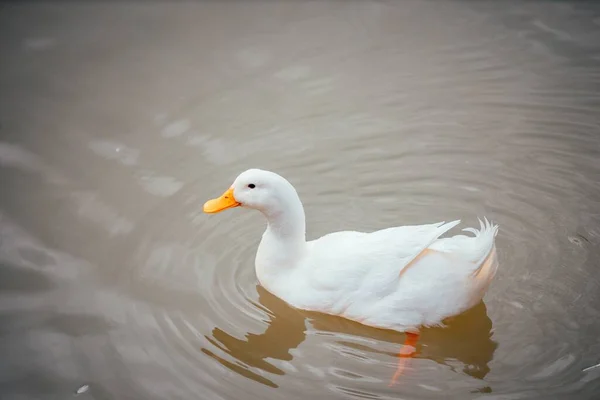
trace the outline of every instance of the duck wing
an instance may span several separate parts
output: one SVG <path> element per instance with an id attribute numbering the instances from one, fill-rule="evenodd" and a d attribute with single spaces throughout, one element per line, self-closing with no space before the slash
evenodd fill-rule
<path id="1" fill-rule="evenodd" d="M 396 283 L 402 271 L 422 252 L 443 234 L 460 223 L 460 219 L 449 223 L 442 222 L 431 224 L 388 228 L 370 233 L 350 232 L 339 232 L 330 234 L 311 242 L 312 263 L 311 284 L 322 290 L 329 290 L 350 293 L 358 291 L 372 295 L 376 293 L 382 296 L 389 291 L 396 290 Z"/>

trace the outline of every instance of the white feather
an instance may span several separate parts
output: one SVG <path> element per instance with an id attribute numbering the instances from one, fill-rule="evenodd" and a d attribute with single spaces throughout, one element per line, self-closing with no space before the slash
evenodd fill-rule
<path id="1" fill-rule="evenodd" d="M 245 207 L 258 209 L 267 217 L 268 225 L 256 254 L 256 271 L 259 281 L 265 288 L 291 305 L 301 309 L 339 315 L 368 325 L 401 331 L 414 330 L 421 326 L 440 325 L 445 318 L 461 313 L 481 300 L 498 268 L 494 243 L 499 228 L 486 219 L 480 221 L 480 229 L 464 228 L 474 236 L 457 235 L 447 238 L 439 238 L 461 221 L 413 226 L 393 227 L 370 233 L 347 231 L 332 233 L 306 243 L 304 209 L 294 188 L 287 180 L 271 172 L 259 170 L 249 170 L 239 175 L 232 186 L 234 200 Z M 212 213 L 219 200 L 211 200 L 210 209 Z"/>

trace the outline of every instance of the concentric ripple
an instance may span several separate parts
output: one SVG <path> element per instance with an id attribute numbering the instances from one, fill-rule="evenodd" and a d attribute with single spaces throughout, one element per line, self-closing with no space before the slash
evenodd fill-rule
<path id="1" fill-rule="evenodd" d="M 0 41 L 6 54 L 0 66 L 0 131 L 0 176 L 2 183 L 0 244 L 2 340 L 6 347 L 2 398 L 66 398 L 72 394 L 105 399 L 399 399 L 487 398 L 502 399 L 593 399 L 600 391 L 600 74 L 600 9 L 591 2 L 364 2 L 245 2 L 134 6 L 12 6 L 3 8 Z M 260 286 L 254 271 L 254 256 L 266 221 L 257 213 L 236 208 L 216 215 L 204 215 L 201 204 L 226 190 L 238 173 L 253 166 L 278 171 L 295 185 L 305 205 L 309 240 L 336 230 L 370 231 L 387 227 L 462 219 L 461 228 L 476 226 L 478 217 L 487 217 L 500 225 L 497 246 L 501 269 L 482 303 L 447 322 L 447 327 L 423 330 L 413 359 L 395 387 L 388 387 L 405 334 L 370 328 L 345 319 L 295 310 Z"/>
<path id="2" fill-rule="evenodd" d="M 145 306 L 144 317 L 153 320 L 152 329 L 135 330 L 135 316 L 131 323 L 140 347 L 164 364 L 183 394 L 211 390 L 213 395 L 231 398 L 264 398 L 264 388 L 277 388 L 285 396 L 330 396 L 384 399 L 401 395 L 408 398 L 478 397 L 491 393 L 504 398 L 592 391 L 598 385 L 593 366 L 600 360 L 589 348 L 598 348 L 598 341 L 586 331 L 599 329 L 589 318 L 600 312 L 597 306 L 599 282 L 595 267 L 599 243 L 597 225 L 600 190 L 594 177 L 600 176 L 598 132 L 599 122 L 591 107 L 599 98 L 577 82 L 565 81 L 570 67 L 559 61 L 544 63 L 522 51 L 526 44 L 492 23 L 488 35 L 461 43 L 462 32 L 454 31 L 454 43 L 438 51 L 425 46 L 403 65 L 407 77 L 416 76 L 418 83 L 391 73 L 399 55 L 389 49 L 396 43 L 383 41 L 380 47 L 360 41 L 366 53 L 385 62 L 367 65 L 350 56 L 343 69 L 315 94 L 315 81 L 306 95 L 323 109 L 308 116 L 295 115 L 300 100 L 286 97 L 287 104 L 269 103 L 273 113 L 289 116 L 270 127 L 262 105 L 250 102 L 250 95 L 261 86 L 265 97 L 282 96 L 287 89 L 302 94 L 303 82 L 262 73 L 254 82 L 199 103 L 197 120 L 193 101 L 173 116 L 193 126 L 219 127 L 223 135 L 179 132 L 177 146 L 199 148 L 204 170 L 182 190 L 156 208 L 129 247 L 138 249 L 119 279 L 125 290 Z M 340 229 L 373 230 L 396 224 L 415 224 L 461 218 L 465 227 L 477 225 L 476 218 L 486 216 L 501 225 L 497 246 L 502 267 L 483 304 L 449 321 L 446 328 L 424 330 L 416 354 L 398 387 L 388 389 L 404 334 L 369 328 L 343 319 L 296 311 L 258 286 L 252 261 L 265 223 L 259 214 L 237 209 L 210 216 L 201 213 L 202 202 L 221 193 L 241 170 L 255 166 L 277 170 L 295 185 L 304 201 L 310 239 Z M 225 103 L 234 110 L 246 110 L 239 117 L 248 122 L 241 133 L 240 122 L 208 112 Z M 321 74 L 333 74 L 328 64 L 339 55 L 312 61 Z M 600 76 L 590 71 L 584 75 L 590 88 L 600 83 Z M 440 60 L 417 70 L 418 58 Z M 197 164 L 190 158 L 187 169 Z"/>

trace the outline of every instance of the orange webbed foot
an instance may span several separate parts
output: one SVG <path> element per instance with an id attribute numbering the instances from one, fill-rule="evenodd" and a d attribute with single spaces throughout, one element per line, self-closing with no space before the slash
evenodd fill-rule
<path id="1" fill-rule="evenodd" d="M 396 370 L 388 386 L 390 387 L 395 385 L 398 379 L 403 373 L 405 368 L 408 363 L 409 359 L 413 357 L 416 352 L 416 345 L 419 338 L 419 334 L 415 333 L 406 333 L 406 339 L 404 343 L 400 349 L 398 355 L 398 362 Z"/>

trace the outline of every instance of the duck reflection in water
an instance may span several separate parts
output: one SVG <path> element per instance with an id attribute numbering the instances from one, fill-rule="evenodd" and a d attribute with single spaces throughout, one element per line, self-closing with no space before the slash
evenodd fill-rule
<path id="1" fill-rule="evenodd" d="M 239 339 L 216 327 L 212 330 L 212 337 L 205 336 L 212 344 L 228 354 L 236 360 L 248 366 L 248 368 L 226 360 L 203 347 L 202 351 L 236 373 L 272 387 L 278 387 L 275 383 L 251 369 L 257 369 L 276 375 L 284 375 L 285 372 L 268 362 L 267 358 L 285 361 L 292 361 L 293 357 L 290 350 L 298 347 L 306 338 L 306 319 L 317 331 L 350 335 L 392 343 L 405 343 L 406 334 L 369 327 L 340 317 L 301 311 L 291 307 L 258 285 L 257 289 L 259 296 L 257 305 L 269 314 L 269 322 L 266 330 L 260 334 L 247 333 L 244 339 Z M 488 316 L 485 304 L 481 302 L 462 314 L 445 321 L 446 326 L 442 328 L 426 328 L 421 331 L 416 351 L 410 358 L 428 359 L 453 368 L 457 361 L 462 364 L 462 372 L 478 379 L 483 379 L 490 371 L 489 364 L 498 345 L 492 339 L 492 322 Z M 397 353 L 381 351 L 365 345 L 339 340 L 340 344 L 366 352 L 384 354 L 395 357 Z"/>
<path id="2" fill-rule="evenodd" d="M 237 360 L 253 368 L 277 375 L 284 375 L 285 372 L 266 361 L 266 357 L 284 361 L 291 361 L 293 357 L 290 350 L 299 346 L 306 338 L 306 330 L 305 317 L 300 311 L 293 308 L 258 285 L 257 289 L 259 296 L 257 306 L 265 311 L 269 316 L 267 328 L 264 333 L 259 334 L 247 333 L 242 341 L 217 327 L 212 330 L 213 338 L 205 336 L 208 341 Z M 201 351 L 212 357 L 226 367 L 246 377 L 272 387 L 278 387 L 274 382 L 239 365 L 223 359 L 204 347 Z"/>

